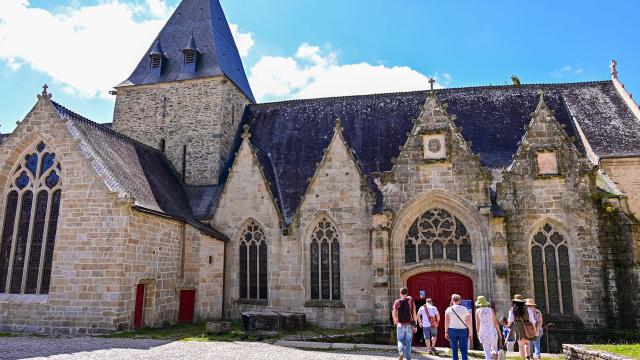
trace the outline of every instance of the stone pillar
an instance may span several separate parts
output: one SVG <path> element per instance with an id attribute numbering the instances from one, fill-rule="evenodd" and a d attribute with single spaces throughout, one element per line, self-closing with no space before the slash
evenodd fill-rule
<path id="1" fill-rule="evenodd" d="M 506 315 L 510 306 L 511 300 L 509 277 L 509 263 L 504 218 L 501 217 L 491 218 L 491 259 L 493 271 L 491 275 L 493 283 L 493 293 L 490 299 L 495 303 L 496 309 L 496 314 L 498 318 Z"/>
<path id="2" fill-rule="evenodd" d="M 389 264 L 389 241 L 390 243 L 389 217 L 385 214 L 382 214 L 373 216 L 373 228 L 371 232 L 372 266 L 373 276 L 373 292 L 375 304 L 374 319 L 377 323 L 385 324 L 389 324 L 390 308 L 389 287 L 389 277 L 390 273 Z"/>

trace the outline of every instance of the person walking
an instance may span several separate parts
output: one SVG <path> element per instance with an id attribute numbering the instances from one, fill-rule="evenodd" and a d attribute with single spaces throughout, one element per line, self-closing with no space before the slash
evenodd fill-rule
<path id="1" fill-rule="evenodd" d="M 529 341 L 535 339 L 536 330 L 535 329 L 536 322 L 535 321 L 535 316 L 532 309 L 526 307 L 524 297 L 517 293 L 512 301 L 512 307 L 509 312 L 508 320 L 511 331 L 515 334 L 515 338 L 517 341 L 520 355 L 522 360 L 526 360 L 529 345 Z"/>
<path id="2" fill-rule="evenodd" d="M 440 316 L 439 312 L 437 308 L 434 304 L 432 298 L 427 298 L 426 303 L 428 311 L 427 313 L 430 322 L 431 342 L 432 345 L 431 352 L 434 356 L 437 352 L 435 345 L 436 346 L 437 337 L 438 333 L 438 328 L 440 320 Z"/>
<path id="3" fill-rule="evenodd" d="M 453 294 L 451 297 L 451 301 L 452 305 L 445 310 L 445 338 L 450 342 L 453 358 L 453 360 L 459 360 L 458 351 L 459 349 L 462 355 L 462 360 L 468 360 L 468 347 L 469 341 L 473 336 L 471 321 L 471 315 L 467 308 L 461 305 L 460 306 L 461 297 L 457 294 Z"/>
<path id="4" fill-rule="evenodd" d="M 508 322 L 507 317 L 503 316 L 500 321 L 500 323 L 502 327 L 502 334 L 506 347 L 506 351 L 509 352 L 514 352 L 515 344 L 515 340 L 511 335 L 511 331 L 508 325 Z"/>
<path id="5" fill-rule="evenodd" d="M 500 328 L 493 310 L 489 307 L 489 303 L 484 296 L 478 296 L 475 304 L 476 306 L 476 323 L 478 327 L 478 336 L 479 340 L 482 345 L 485 355 L 485 360 L 497 360 L 498 352 L 498 341 L 500 337 Z"/>
<path id="6" fill-rule="evenodd" d="M 535 321 L 536 333 L 536 338 L 530 342 L 529 347 L 529 357 L 537 360 L 541 360 L 541 353 L 540 344 L 541 338 L 543 334 L 543 317 L 541 311 L 537 309 L 534 299 L 528 298 L 525 302 L 526 306 L 533 311 Z"/>
<path id="7" fill-rule="evenodd" d="M 422 328 L 423 340 L 426 348 L 430 353 L 432 348 L 431 337 L 431 326 L 428 315 L 428 310 L 426 302 L 418 311 L 418 325 Z"/>
<path id="8" fill-rule="evenodd" d="M 397 328 L 397 343 L 399 355 L 399 360 L 405 359 L 407 360 L 411 360 L 411 345 L 413 334 L 417 331 L 416 324 L 417 317 L 415 304 L 412 298 L 408 294 L 408 289 L 404 286 L 400 291 L 400 298 L 395 301 L 393 305 L 392 315 L 394 324 Z"/>

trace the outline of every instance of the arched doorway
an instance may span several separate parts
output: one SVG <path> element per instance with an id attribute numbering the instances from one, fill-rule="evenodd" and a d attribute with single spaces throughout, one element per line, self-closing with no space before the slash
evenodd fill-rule
<path id="1" fill-rule="evenodd" d="M 415 275 L 407 279 L 407 285 L 410 296 L 416 301 L 416 306 L 420 306 L 424 304 L 427 298 L 431 298 L 439 311 L 441 319 L 438 330 L 437 346 L 449 346 L 448 342 L 444 336 L 444 313 L 449 304 L 452 293 L 460 294 L 463 300 L 473 300 L 473 281 L 468 277 L 457 273 L 437 271 L 435 272 L 426 272 Z"/>

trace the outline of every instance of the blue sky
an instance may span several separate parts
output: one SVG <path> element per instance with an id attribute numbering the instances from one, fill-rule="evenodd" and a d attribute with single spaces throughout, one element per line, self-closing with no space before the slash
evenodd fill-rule
<path id="1" fill-rule="evenodd" d="M 640 1 L 527 1 L 502 1 L 352 0 L 348 1 L 274 0 L 221 0 L 228 19 L 232 24 L 252 87 L 259 100 L 266 101 L 293 98 L 424 89 L 427 77 L 435 77 L 442 88 L 508 83 L 514 73 L 525 83 L 591 81 L 609 79 L 609 60 L 617 58 L 620 77 L 630 91 L 640 98 L 640 49 L 638 45 Z M 127 77 L 177 3 L 172 0 L 0 0 L 0 131 L 4 133 L 13 129 L 33 105 L 43 83 L 48 83 L 56 101 L 98 122 L 111 122 L 114 99 L 106 92 Z"/>

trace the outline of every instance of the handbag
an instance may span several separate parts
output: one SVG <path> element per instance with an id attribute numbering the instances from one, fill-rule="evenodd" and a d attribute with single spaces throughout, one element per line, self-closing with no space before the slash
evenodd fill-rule
<path id="1" fill-rule="evenodd" d="M 430 327 L 434 328 L 438 328 L 438 321 L 436 317 L 431 315 L 429 311 L 428 307 L 424 308 L 426 309 L 427 316 L 430 324 Z"/>
<path id="2" fill-rule="evenodd" d="M 525 335 L 524 337 L 528 340 L 534 340 L 537 336 L 537 331 L 535 326 L 529 321 L 528 320 L 525 324 L 521 316 L 520 320 L 523 326 Z"/>

